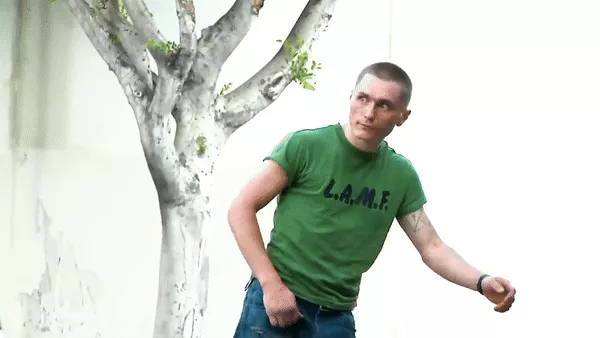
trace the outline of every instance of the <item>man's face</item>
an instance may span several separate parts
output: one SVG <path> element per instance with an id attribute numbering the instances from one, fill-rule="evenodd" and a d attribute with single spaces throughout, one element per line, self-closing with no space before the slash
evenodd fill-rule
<path id="1" fill-rule="evenodd" d="M 382 80 L 370 74 L 366 74 L 357 85 L 352 94 L 350 109 L 350 129 L 355 137 L 365 142 L 374 143 L 378 143 L 391 133 L 395 126 L 399 126 L 407 119 L 410 114 L 405 105 L 401 86 L 395 82 Z"/>

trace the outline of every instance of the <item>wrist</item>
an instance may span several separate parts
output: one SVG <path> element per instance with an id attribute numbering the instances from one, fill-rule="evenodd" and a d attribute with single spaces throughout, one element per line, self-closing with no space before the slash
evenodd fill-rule
<path id="1" fill-rule="evenodd" d="M 271 273 L 260 276 L 256 276 L 260 284 L 263 289 L 271 287 L 274 285 L 279 285 L 283 283 L 283 282 L 280 277 L 276 272 Z"/>
<path id="2" fill-rule="evenodd" d="M 487 278 L 491 277 L 490 275 L 486 274 L 481 274 L 477 282 L 476 287 L 478 292 L 483 295 L 483 281 Z"/>

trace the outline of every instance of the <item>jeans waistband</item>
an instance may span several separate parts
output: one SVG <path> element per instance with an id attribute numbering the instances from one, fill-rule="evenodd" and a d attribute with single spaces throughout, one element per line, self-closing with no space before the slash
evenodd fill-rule
<path id="1" fill-rule="evenodd" d="M 296 298 L 300 299 L 305 302 L 310 303 L 314 306 L 318 307 L 319 311 L 328 312 L 338 312 L 347 311 L 345 310 L 335 309 L 316 304 L 313 303 L 300 297 L 296 296 Z M 252 275 L 249 279 L 245 286 L 244 290 L 247 291 L 249 288 L 251 284 L 256 278 L 256 277 Z"/>

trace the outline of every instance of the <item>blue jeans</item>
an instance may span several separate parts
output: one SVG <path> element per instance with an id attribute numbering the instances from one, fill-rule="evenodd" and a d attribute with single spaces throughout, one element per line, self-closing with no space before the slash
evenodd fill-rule
<path id="1" fill-rule="evenodd" d="M 233 338 L 254 338 L 258 337 L 273 338 L 355 338 L 355 323 L 353 315 L 351 311 L 347 311 L 328 309 L 318 305 L 296 297 L 297 304 L 304 317 L 290 327 L 282 328 L 275 327 L 271 325 L 264 306 L 263 299 L 263 292 L 259 282 L 253 277 L 247 289 L 242 311 L 238 325 Z"/>

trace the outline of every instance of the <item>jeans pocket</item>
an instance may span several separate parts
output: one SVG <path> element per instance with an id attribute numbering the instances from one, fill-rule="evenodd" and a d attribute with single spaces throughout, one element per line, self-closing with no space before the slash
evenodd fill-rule
<path id="1" fill-rule="evenodd" d="M 247 291 L 247 295 L 245 303 L 245 306 L 253 308 L 259 308 L 266 312 L 263 299 L 264 296 L 262 288 L 258 280 L 254 279 L 254 280 L 250 281 Z"/>
<path id="2" fill-rule="evenodd" d="M 334 310 L 330 311 L 323 311 L 319 313 L 316 325 L 317 325 L 321 336 L 325 338 L 354 338 L 356 333 L 354 316 L 351 311 L 337 311 Z"/>

